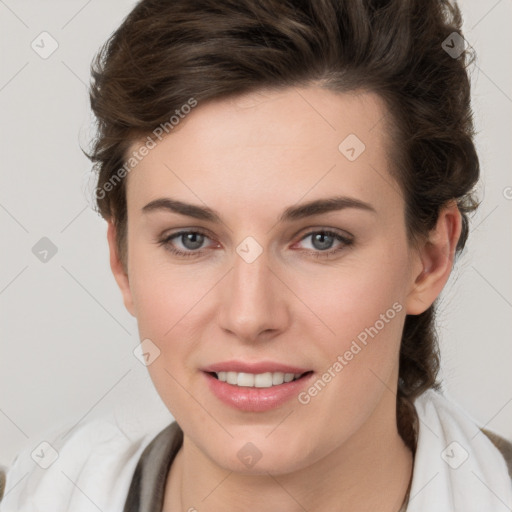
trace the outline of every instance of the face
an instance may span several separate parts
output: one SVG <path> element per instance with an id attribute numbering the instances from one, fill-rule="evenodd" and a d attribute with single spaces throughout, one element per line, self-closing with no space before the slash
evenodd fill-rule
<path id="1" fill-rule="evenodd" d="M 341 94 L 314 87 L 255 93 L 232 99 L 200 104 L 167 136 L 155 146 L 127 177 L 128 230 L 128 277 L 118 277 L 127 308 L 137 319 L 141 341 L 148 338 L 152 362 L 147 366 L 155 387 L 194 448 L 225 469 L 234 471 L 283 473 L 304 468 L 346 444 L 358 432 L 376 430 L 377 421 L 394 414 L 399 347 L 405 315 L 419 306 L 414 283 L 422 262 L 407 244 L 403 199 L 389 171 L 386 132 L 382 120 L 386 112 L 379 97 L 370 93 Z M 303 376 L 291 382 L 283 382 L 286 372 Z M 335 198 L 329 205 L 303 206 Z M 177 202 L 195 206 L 178 211 Z M 254 456 L 261 457 L 254 466 L 247 462 Z"/>

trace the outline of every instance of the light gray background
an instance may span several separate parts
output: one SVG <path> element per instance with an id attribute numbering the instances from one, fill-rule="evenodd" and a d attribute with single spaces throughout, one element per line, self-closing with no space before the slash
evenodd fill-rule
<path id="1" fill-rule="evenodd" d="M 135 4 L 127 0 L 45 0 L 0 0 L 0 30 L 2 61 L 0 68 L 1 154 L 0 222 L 2 243 L 0 273 L 1 352 L 0 357 L 0 464 L 8 465 L 21 447 L 40 444 L 44 432 L 61 424 L 74 424 L 112 413 L 118 421 L 130 421 L 140 429 L 159 429 L 172 419 L 156 392 L 145 368 L 131 353 L 139 342 L 135 320 L 126 312 L 108 264 L 105 222 L 91 209 L 91 166 L 78 145 L 86 146 L 92 134 L 87 89 L 92 56 Z M 480 423 L 512 440 L 512 174 L 510 170 L 512 139 L 512 74 L 510 65 L 512 0 L 462 0 L 465 36 L 479 58 L 472 68 L 473 97 L 484 186 L 479 187 L 483 202 L 478 214 L 473 218 L 469 244 L 444 291 L 439 317 L 444 384 L 447 394 L 455 399 Z M 60 46 L 48 59 L 42 59 L 30 46 L 43 30 L 49 32 Z M 32 253 L 32 248 L 43 237 L 48 237 L 58 248 L 56 255 L 44 264 Z"/>

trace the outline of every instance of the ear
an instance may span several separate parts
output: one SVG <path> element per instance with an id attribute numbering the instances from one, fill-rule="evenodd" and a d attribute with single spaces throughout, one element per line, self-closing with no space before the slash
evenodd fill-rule
<path id="1" fill-rule="evenodd" d="M 107 236 L 110 254 L 110 266 L 115 279 L 121 291 L 125 307 L 132 316 L 136 316 L 133 304 L 133 300 L 129 282 L 128 275 L 123 266 L 118 253 L 116 238 L 116 229 L 112 221 L 108 221 Z"/>
<path id="2" fill-rule="evenodd" d="M 406 314 L 419 315 L 429 308 L 441 292 L 449 278 L 452 268 L 457 243 L 460 236 L 462 225 L 460 212 L 454 200 L 441 209 L 436 226 L 429 234 L 428 238 L 417 251 L 415 270 L 413 275 L 414 281 L 406 302 Z"/>

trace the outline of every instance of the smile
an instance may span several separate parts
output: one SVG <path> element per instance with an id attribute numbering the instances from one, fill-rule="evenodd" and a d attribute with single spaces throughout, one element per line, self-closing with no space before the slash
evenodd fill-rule
<path id="1" fill-rule="evenodd" d="M 298 373 L 268 372 L 256 374 L 251 373 L 228 371 L 230 372 L 222 371 L 218 372 L 211 372 L 218 380 L 235 386 L 244 387 L 268 388 L 297 380 L 304 374 Z"/>
<path id="2" fill-rule="evenodd" d="M 280 407 L 298 396 L 310 383 L 314 378 L 314 372 L 296 373 L 274 372 L 255 373 L 228 371 L 211 371 L 203 372 L 207 386 L 212 394 L 225 405 L 243 412 L 263 413 Z"/>

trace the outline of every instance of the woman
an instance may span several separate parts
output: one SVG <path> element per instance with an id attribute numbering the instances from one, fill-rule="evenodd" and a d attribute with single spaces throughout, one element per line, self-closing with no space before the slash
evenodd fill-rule
<path id="1" fill-rule="evenodd" d="M 478 206 L 472 192 L 480 173 L 474 145 L 469 83 L 458 7 L 445 1 L 241 0 L 233 1 L 141 0 L 106 44 L 94 65 L 91 104 L 98 119 L 98 135 L 90 156 L 99 170 L 96 194 L 99 213 L 107 220 L 111 267 L 128 311 L 137 319 L 143 357 L 157 391 L 176 421 L 154 437 L 127 444 L 119 435 L 96 435 L 99 425 L 91 421 L 66 441 L 49 442 L 60 454 L 59 461 L 44 471 L 32 471 L 23 490 L 9 492 L 0 510 L 84 510 L 165 511 L 268 510 L 435 511 L 511 510 L 510 443 L 483 428 L 442 395 L 437 377 L 439 365 L 434 322 L 435 303 L 468 236 L 468 214 Z M 17 480 L 28 466 L 21 456 L 7 479 Z M 58 471 L 65 473 L 67 488 L 57 483 Z M 63 471 L 65 454 L 75 473 Z"/>

